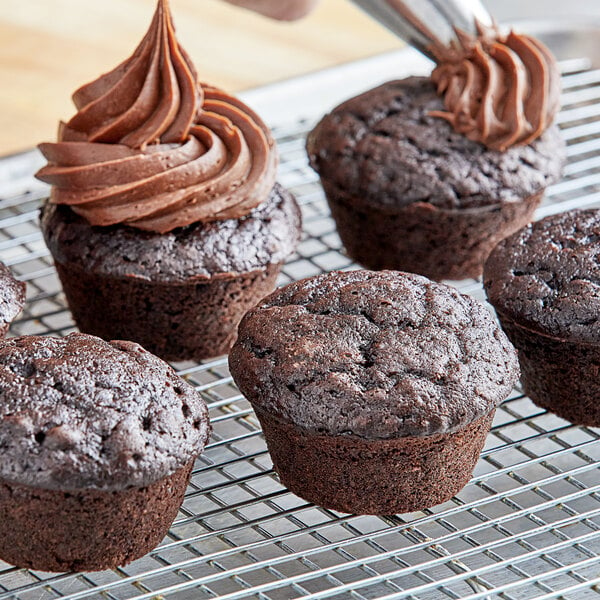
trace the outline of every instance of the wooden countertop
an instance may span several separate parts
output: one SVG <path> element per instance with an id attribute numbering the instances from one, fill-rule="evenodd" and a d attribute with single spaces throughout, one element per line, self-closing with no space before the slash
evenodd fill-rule
<path id="1" fill-rule="evenodd" d="M 58 119 L 67 119 L 75 112 L 69 96 L 76 88 L 112 68 L 130 55 L 149 25 L 154 9 L 154 0 L 2 0 L 0 21 L 0 156 L 27 149 L 42 141 L 54 140 Z M 345 0 L 324 0 L 315 12 L 303 20 L 292 23 L 274 22 L 215 0 L 170 0 L 179 40 L 191 56 L 202 79 L 229 90 L 238 91 L 400 47 L 398 41 Z"/>

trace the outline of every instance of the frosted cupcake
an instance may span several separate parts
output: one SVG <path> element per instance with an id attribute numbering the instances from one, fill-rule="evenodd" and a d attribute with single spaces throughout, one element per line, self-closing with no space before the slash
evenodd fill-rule
<path id="1" fill-rule="evenodd" d="M 481 276 L 484 260 L 497 242 L 529 222 L 547 187 L 559 178 L 564 160 L 564 144 L 553 121 L 559 106 L 559 75 L 555 60 L 543 44 L 533 38 L 512 33 L 507 36 L 492 28 L 479 28 L 479 36 L 460 35 L 460 45 L 437 48 L 438 65 L 430 77 L 413 77 L 384 84 L 341 104 L 323 118 L 308 137 L 307 149 L 312 167 L 319 173 L 337 228 L 348 255 L 363 266 L 373 269 L 396 269 L 414 272 L 436 279 L 456 279 Z"/>
<path id="2" fill-rule="evenodd" d="M 42 212 L 42 231 L 54 259 L 74 319 L 81 330 L 108 339 L 130 339 L 166 359 L 201 359 L 225 353 L 234 341 L 237 323 L 245 311 L 273 289 L 283 261 L 293 252 L 299 238 L 300 216 L 294 198 L 276 183 L 277 152 L 271 134 L 262 120 L 239 100 L 216 88 L 199 83 L 191 61 L 176 39 L 167 0 L 160 0 L 150 28 L 132 56 L 110 72 L 75 92 L 73 99 L 79 112 L 67 123 L 60 123 L 58 142 L 39 145 L 48 163 L 36 176 L 52 185 L 51 195 Z"/>

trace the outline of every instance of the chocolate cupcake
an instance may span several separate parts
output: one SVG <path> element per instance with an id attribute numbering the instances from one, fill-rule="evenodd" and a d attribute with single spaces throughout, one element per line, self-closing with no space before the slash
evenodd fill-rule
<path id="1" fill-rule="evenodd" d="M 437 48 L 438 65 L 430 78 L 416 77 L 389 82 L 345 102 L 323 118 L 308 137 L 307 148 L 312 167 L 318 172 L 338 230 L 349 257 L 371 269 L 391 268 L 419 273 L 437 280 L 480 276 L 485 259 L 497 242 L 529 222 L 547 186 L 559 177 L 564 159 L 564 145 L 556 127 L 550 125 L 558 108 L 559 76 L 553 57 L 536 39 L 518 35 L 503 36 L 494 29 L 484 29 L 477 38 L 461 35 L 461 46 Z"/>
<path id="2" fill-rule="evenodd" d="M 132 339 L 165 359 L 206 359 L 226 352 L 234 340 L 237 323 L 246 310 L 273 289 L 283 261 L 294 249 L 300 236 L 300 213 L 293 197 L 275 183 L 277 156 L 275 145 L 268 128 L 255 113 L 237 99 L 213 87 L 199 83 L 191 61 L 176 40 L 167 1 L 160 0 L 151 27 L 133 55 L 114 70 L 78 90 L 73 97 L 79 112 L 59 129 L 59 143 L 39 145 L 49 164 L 36 175 L 53 186 L 42 220 L 42 229 L 79 329 L 109 339 Z"/>
<path id="3" fill-rule="evenodd" d="M 21 311 L 25 303 L 25 298 L 26 288 L 25 283 L 19 281 L 15 279 L 6 265 L 0 262 L 0 338 L 5 337 L 11 323 Z"/>
<path id="4" fill-rule="evenodd" d="M 600 378 L 600 209 L 571 211 L 548 217 L 521 230 L 500 243 L 492 252 L 485 265 L 484 282 L 489 301 L 495 308 L 503 328 L 518 350 L 524 391 L 537 404 L 576 424 L 600 427 Z"/>
<path id="5" fill-rule="evenodd" d="M 240 322 L 238 339 L 230 353 L 230 371 L 243 394 L 250 400 L 261 423 L 274 466 L 284 484 L 297 495 L 322 506 L 344 512 L 371 514 L 394 514 L 427 508 L 449 499 L 469 481 L 498 404 L 506 398 L 519 374 L 515 351 L 484 306 L 452 288 L 412 274 L 388 271 L 333 272 L 290 284 L 267 297 Z"/>
<path id="6" fill-rule="evenodd" d="M 226 353 L 235 339 L 237 323 L 246 311 L 274 288 L 282 263 L 295 246 L 299 224 L 297 206 L 288 193 L 276 184 L 268 200 L 257 207 L 245 218 L 197 224 L 162 234 L 142 232 L 123 226 L 94 227 L 67 207 L 47 204 L 42 211 L 42 227 L 75 319 L 80 328 L 106 339 L 116 335 L 136 341 L 164 359 L 205 358 Z"/>
<path id="7" fill-rule="evenodd" d="M 72 334 L 64 338 L 25 336 L 0 342 L 0 559 L 20 567 L 46 571 L 88 571 L 112 568 L 127 563 L 149 552 L 164 537 L 180 506 L 194 461 L 205 445 L 209 431 L 207 408 L 199 394 L 165 363 L 132 342 L 109 342 L 83 334 Z"/>

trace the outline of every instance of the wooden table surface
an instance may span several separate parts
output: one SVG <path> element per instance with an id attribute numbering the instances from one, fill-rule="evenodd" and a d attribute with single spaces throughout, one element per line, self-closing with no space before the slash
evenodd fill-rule
<path id="1" fill-rule="evenodd" d="M 75 111 L 69 97 L 76 88 L 115 66 L 130 55 L 149 25 L 154 9 L 154 0 L 1 0 L 0 20 L 0 156 L 27 149 L 42 141 L 54 139 L 58 119 L 68 119 Z M 179 39 L 194 61 L 201 79 L 229 90 L 239 91 L 399 47 L 398 41 L 345 0 L 324 0 L 315 12 L 303 20 L 292 23 L 275 22 L 215 0 L 170 0 Z"/>

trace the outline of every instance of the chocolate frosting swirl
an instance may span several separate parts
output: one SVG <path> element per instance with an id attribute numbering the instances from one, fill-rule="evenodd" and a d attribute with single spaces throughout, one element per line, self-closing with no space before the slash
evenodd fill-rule
<path id="1" fill-rule="evenodd" d="M 49 202 L 68 205 L 93 225 L 107 226 L 120 223 L 144 230 L 162 233 L 200 221 L 205 222 L 243 217 L 267 198 L 275 182 L 277 159 L 274 142 L 267 127 L 257 115 L 240 101 L 216 88 L 199 83 L 191 60 L 177 41 L 167 0 L 159 0 L 150 28 L 132 56 L 111 71 L 76 91 L 72 98 L 79 112 L 67 123 L 61 123 L 57 143 L 44 143 L 38 146 L 49 162 L 35 176 L 53 185 Z"/>
<path id="2" fill-rule="evenodd" d="M 560 76 L 556 62 L 550 51 L 538 40 L 532 37 L 512 32 L 503 36 L 496 27 L 488 27 L 477 23 L 478 37 L 457 30 L 458 42 L 449 47 L 439 45 L 432 49 L 438 63 L 432 74 L 432 80 L 437 85 L 438 93 L 443 96 L 447 111 L 436 111 L 431 114 L 448 120 L 456 130 L 472 140 L 483 143 L 491 149 L 503 151 L 514 145 L 527 145 L 541 135 L 552 123 L 559 108 Z"/>

